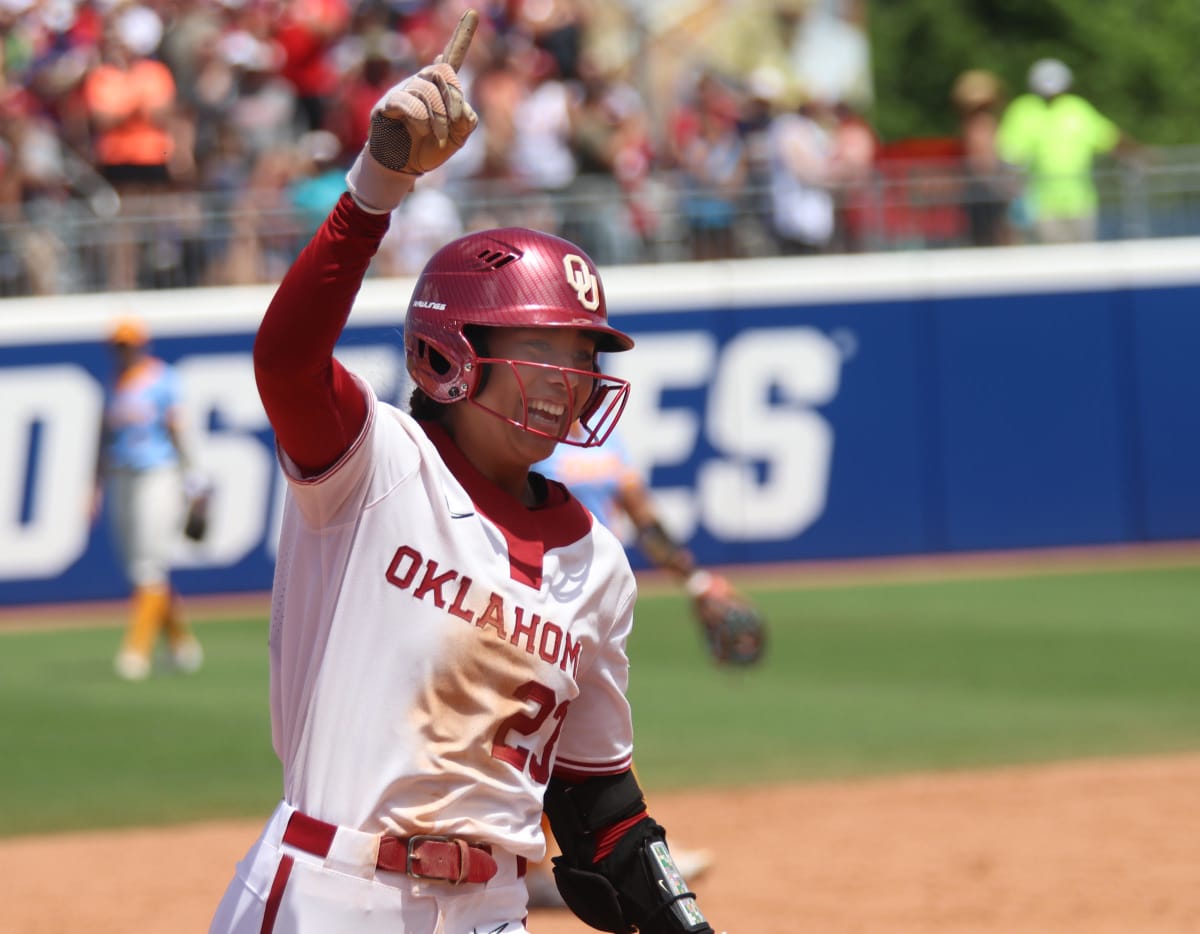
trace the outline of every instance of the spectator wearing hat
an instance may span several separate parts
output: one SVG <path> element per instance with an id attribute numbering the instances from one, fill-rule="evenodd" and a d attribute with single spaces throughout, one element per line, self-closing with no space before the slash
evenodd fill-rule
<path id="1" fill-rule="evenodd" d="M 1118 126 L 1082 97 L 1069 92 L 1074 79 L 1070 68 L 1059 59 L 1047 58 L 1035 62 L 1028 73 L 1029 92 L 1016 97 L 1004 111 L 997 133 L 998 152 L 1003 160 L 1022 171 L 1025 180 L 1024 207 L 1036 241 L 1047 243 L 1095 240 L 1097 234 L 1099 199 L 1092 172 L 1097 154 L 1130 150 L 1135 144 Z"/>
<path id="2" fill-rule="evenodd" d="M 221 44 L 223 54 L 233 70 L 236 91 L 225 113 L 225 118 L 237 131 L 250 162 L 254 162 L 266 154 L 291 148 L 296 138 L 295 115 L 298 104 L 294 87 L 279 73 L 284 54 L 278 45 L 268 40 L 261 40 L 248 32 L 239 30 L 226 34 Z"/>
<path id="3" fill-rule="evenodd" d="M 963 192 L 963 209 L 967 219 L 969 241 L 972 246 L 995 246 L 1011 242 L 1012 234 L 1008 218 L 1010 203 L 1015 190 L 1011 171 L 1000 158 L 997 149 L 997 132 L 1003 104 L 1003 92 L 999 78 L 989 70 L 973 69 L 961 73 L 953 85 L 951 98 L 959 119 L 959 136 L 964 179 Z"/>

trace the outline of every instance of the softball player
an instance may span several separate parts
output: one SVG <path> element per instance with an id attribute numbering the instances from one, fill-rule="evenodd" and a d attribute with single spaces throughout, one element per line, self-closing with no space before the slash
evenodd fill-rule
<path id="1" fill-rule="evenodd" d="M 161 632 L 165 632 L 175 666 L 186 673 L 199 669 L 203 659 L 201 646 L 182 616 L 179 597 L 169 584 L 169 556 L 179 539 L 185 505 L 184 466 L 187 462 L 180 429 L 178 379 L 172 367 L 148 353 L 149 334 L 141 320 L 125 317 L 117 322 L 108 341 L 115 360 L 115 376 L 106 388 L 92 517 L 98 517 L 107 487 L 116 541 L 125 572 L 133 588 L 130 620 L 114 665 L 117 675 L 128 680 L 143 680 L 150 674 L 152 653 Z"/>
<path id="2" fill-rule="evenodd" d="M 663 829 L 649 817 L 633 774 L 625 644 L 632 622 L 636 586 L 621 544 L 560 486 L 531 471 L 582 417 L 585 445 L 601 443 L 623 410 L 628 384 L 598 372 L 597 353 L 629 350 L 634 342 L 608 324 L 602 287 L 592 261 L 567 241 L 526 229 L 485 230 L 454 241 L 431 257 L 414 288 L 405 325 L 406 363 L 416 385 L 408 414 L 381 402 L 333 357 L 333 350 L 391 213 L 422 173 L 436 168 L 462 145 L 477 123 L 454 72 L 464 50 L 453 41 L 443 59 L 391 89 L 377 105 L 368 142 L 347 177 L 348 191 L 286 274 L 259 328 L 254 355 L 257 381 L 289 486 L 277 560 L 270 634 L 272 740 L 283 765 L 283 799 L 241 864 L 213 918 L 212 932 L 524 932 L 526 907 L 525 867 L 546 849 L 540 821 L 544 805 L 561 847 L 557 878 L 568 905 L 589 923 L 610 931 L 712 932 L 671 860 Z"/>

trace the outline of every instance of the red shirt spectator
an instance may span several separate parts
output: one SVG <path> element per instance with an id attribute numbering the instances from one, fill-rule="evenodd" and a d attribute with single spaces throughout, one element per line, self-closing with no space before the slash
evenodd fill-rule
<path id="1" fill-rule="evenodd" d="M 283 18 L 275 34 L 275 38 L 286 54 L 280 73 L 295 89 L 309 129 L 322 129 L 329 99 L 336 90 L 339 76 L 330 54 L 333 45 L 346 29 L 350 19 L 350 12 L 345 0 L 296 0 L 286 6 Z"/>

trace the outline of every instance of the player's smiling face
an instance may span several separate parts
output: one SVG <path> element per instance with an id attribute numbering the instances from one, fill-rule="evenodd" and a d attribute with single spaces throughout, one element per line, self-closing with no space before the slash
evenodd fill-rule
<path id="1" fill-rule="evenodd" d="M 568 328 L 492 328 L 488 330 L 486 354 L 489 359 L 513 361 L 511 365 L 489 364 L 484 387 L 475 396 L 476 403 L 514 424 L 494 418 L 503 431 L 506 441 L 530 465 L 550 455 L 558 437 L 564 437 L 590 396 L 595 381 L 588 374 L 594 369 L 595 339 L 590 333 Z"/>

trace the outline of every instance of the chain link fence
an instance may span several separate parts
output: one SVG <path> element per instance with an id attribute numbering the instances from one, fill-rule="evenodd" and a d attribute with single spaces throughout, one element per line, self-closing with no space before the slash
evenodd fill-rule
<path id="1" fill-rule="evenodd" d="M 289 187 L 268 190 L 181 192 L 121 199 L 110 191 L 93 191 L 89 197 L 29 200 L 19 222 L 0 223 L 0 297 L 268 283 L 276 283 L 311 235 L 320 217 L 297 204 Z M 723 225 L 699 225 L 687 205 L 698 193 L 681 175 L 662 172 L 629 189 L 610 176 L 583 176 L 561 191 L 523 191 L 506 182 L 467 181 L 443 192 L 431 187 L 393 219 L 393 231 L 372 268 L 372 275 L 413 275 L 433 249 L 462 230 L 519 224 L 556 232 L 578 243 L 601 264 L 657 263 L 721 257 L 748 258 L 778 255 L 783 248 L 771 229 L 771 188 L 753 181 L 734 195 L 699 192 L 727 202 Z M 916 160 L 882 163 L 857 185 L 831 188 L 836 206 L 835 235 L 823 252 L 922 250 L 980 245 L 971 220 L 983 196 L 999 214 L 1003 243 L 1028 242 L 1032 236 L 1022 217 L 1019 178 L 970 179 L 954 161 Z M 1100 201 L 1099 239 L 1138 239 L 1200 235 L 1200 148 L 1148 149 L 1136 162 L 1104 162 L 1094 174 Z"/>

